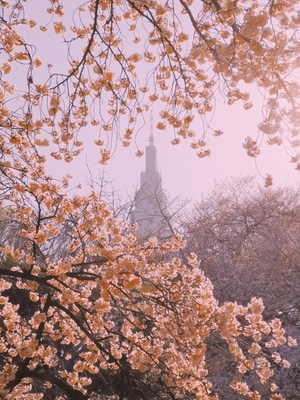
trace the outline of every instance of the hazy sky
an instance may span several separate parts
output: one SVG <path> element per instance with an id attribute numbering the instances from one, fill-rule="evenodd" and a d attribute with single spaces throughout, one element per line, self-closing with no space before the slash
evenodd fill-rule
<path id="1" fill-rule="evenodd" d="M 244 111 L 241 105 L 224 106 L 221 99 L 217 106 L 214 123 L 224 131 L 224 136 L 212 138 L 211 155 L 204 159 L 199 159 L 189 143 L 184 141 L 175 146 L 170 143 L 173 137 L 171 129 L 164 131 L 156 130 L 155 125 L 158 119 L 155 108 L 153 112 L 153 132 L 158 154 L 158 165 L 162 176 L 164 188 L 173 197 L 179 195 L 196 199 L 209 192 L 215 181 L 246 175 L 256 176 L 257 182 L 263 185 L 266 174 L 272 174 L 275 186 L 296 185 L 300 182 L 300 173 L 294 169 L 294 165 L 289 162 L 289 157 L 283 146 L 271 146 L 265 144 L 261 146 L 261 153 L 257 159 L 257 169 L 254 159 L 249 157 L 242 145 L 247 135 L 255 138 L 257 130 L 256 126 L 259 119 L 260 108 Z M 133 143 L 129 148 L 123 148 L 120 143 L 111 160 L 105 168 L 98 163 L 99 155 L 99 149 L 91 144 L 87 146 L 83 155 L 73 163 L 65 166 L 74 176 L 74 182 L 85 182 L 88 175 L 88 170 L 86 166 L 86 160 L 94 177 L 100 176 L 104 170 L 107 181 L 112 181 L 112 186 L 121 194 L 126 196 L 126 192 L 132 195 L 139 184 L 140 173 L 145 166 L 145 156 L 139 158 L 134 155 L 136 149 Z M 136 139 L 141 150 L 147 145 L 150 132 L 150 115 L 149 120 Z"/>
<path id="2" fill-rule="evenodd" d="M 262 153 L 257 160 L 258 171 L 256 168 L 254 160 L 248 157 L 242 146 L 246 136 L 250 136 L 255 140 L 257 132 L 257 124 L 260 120 L 261 99 L 252 99 L 254 106 L 252 110 L 245 111 L 240 104 L 229 106 L 224 105 L 223 96 L 217 97 L 214 119 L 214 126 L 224 131 L 224 136 L 210 138 L 209 145 L 212 152 L 209 158 L 202 159 L 198 158 L 195 151 L 190 147 L 190 143 L 182 141 L 179 145 L 174 146 L 170 143 L 173 138 L 172 128 L 162 131 L 157 130 L 155 126 L 159 119 L 159 103 L 153 109 L 153 131 L 158 154 L 158 162 L 165 189 L 172 196 L 182 195 L 196 199 L 209 191 L 216 181 L 233 177 L 251 175 L 257 176 L 258 182 L 263 185 L 264 181 L 260 174 L 264 177 L 268 174 L 273 175 L 274 185 L 298 184 L 300 177 L 300 172 L 295 171 L 283 147 L 278 147 L 262 145 Z M 93 145 L 95 136 L 91 134 L 92 128 L 86 127 L 79 137 L 86 145 L 84 153 L 72 163 L 66 164 L 52 160 L 47 163 L 54 177 L 70 172 L 74 177 L 74 185 L 78 183 L 85 184 L 88 174 L 87 163 L 92 174 L 96 179 L 105 170 L 106 180 L 111 181 L 115 189 L 125 196 L 127 192 L 132 195 L 139 184 L 140 173 L 144 166 L 145 158 L 138 158 L 134 155 L 136 148 L 134 142 L 129 148 L 123 148 L 121 142 L 108 165 L 104 168 L 98 163 L 99 157 L 99 148 Z M 51 47 L 45 45 L 50 38 L 41 34 L 41 43 L 37 53 L 46 64 L 54 61 L 60 63 L 65 57 L 61 43 L 55 43 L 53 34 L 51 38 Z M 146 115 L 146 125 L 136 138 L 139 147 L 142 151 L 147 144 L 150 132 L 150 115 Z M 32 9 L 32 16 L 37 18 L 41 16 L 36 9 Z M 199 130 L 203 125 L 199 117 Z"/>

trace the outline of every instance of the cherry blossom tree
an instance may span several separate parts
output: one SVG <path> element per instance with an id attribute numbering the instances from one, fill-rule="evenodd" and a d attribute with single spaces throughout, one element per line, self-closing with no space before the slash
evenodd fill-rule
<path id="1" fill-rule="evenodd" d="M 178 144 L 181 138 L 188 138 L 200 159 L 210 154 L 211 137 L 221 135 L 222 128 L 215 125 L 212 117 L 216 113 L 217 91 L 229 105 L 241 101 L 246 109 L 251 108 L 253 102 L 250 93 L 261 92 L 263 99 L 262 119 L 259 125 L 259 136 L 247 137 L 244 146 L 249 156 L 255 157 L 260 153 L 259 145 L 262 139 L 271 144 L 284 144 L 296 168 L 300 170 L 298 129 L 299 123 L 299 5 L 297 0 L 281 1 L 238 1 L 222 0 L 204 1 L 182 0 L 161 2 L 154 0 L 90 0 L 83 3 L 79 0 L 68 2 L 53 0 L 39 2 L 38 14 L 33 1 L 12 0 L 1 2 L 1 56 L 0 77 L 2 110 L 0 127 L 16 141 L 29 130 L 34 133 L 34 146 L 47 146 L 50 142 L 52 157 L 69 161 L 81 151 L 83 138 L 78 133 L 88 126 L 100 153 L 99 161 L 105 164 L 109 159 L 117 141 L 128 147 L 141 129 L 145 115 L 155 102 L 159 102 L 161 120 L 156 124 L 160 130 L 171 126 L 174 133 L 173 144 Z M 44 51 L 44 43 L 52 43 L 54 57 L 49 60 Z M 202 120 L 202 132 L 198 133 Z M 137 156 L 143 152 L 138 148 Z M 272 183 L 268 177 L 266 184 Z"/>
<path id="2" fill-rule="evenodd" d="M 48 392 L 55 398 L 92 398 L 94 394 L 117 394 L 120 399 L 146 390 L 149 398 L 218 398 L 212 393 L 205 362 L 206 340 L 213 332 L 218 332 L 235 361 L 240 374 L 252 373 L 264 387 L 268 382 L 270 399 L 282 398 L 276 391 L 276 384 L 272 379 L 272 362 L 288 366 L 288 361 L 279 358 L 276 347 L 284 343 L 295 345 L 295 340 L 286 336 L 279 319 L 275 318 L 268 323 L 262 319 L 263 303 L 255 297 L 244 307 L 233 302 L 220 305 L 214 297 L 212 283 L 203 275 L 195 255 L 191 254 L 186 265 L 178 257 L 170 258 L 172 251 L 178 251 L 184 244 L 182 237 L 174 235 L 168 242 L 159 243 L 155 237 L 139 245 L 125 223 L 112 217 L 111 209 L 94 194 L 67 196 L 63 188 L 44 175 L 38 176 L 35 167 L 34 181 L 30 179 L 31 172 L 22 170 L 23 179 L 6 175 L 11 184 L 10 190 L 3 193 L 3 199 L 22 228 L 18 234 L 23 241 L 23 247 L 3 243 L 1 249 L 1 288 L 0 305 L 1 327 L 1 392 L 7 399 L 24 398 L 42 398 Z M 67 225 L 69 238 L 58 258 L 48 250 L 59 235 L 60 227 Z M 259 392 L 251 390 L 247 383 L 234 377 L 230 385 L 238 392 L 253 398 L 260 398 Z M 122 381 L 121 390 L 116 387 L 111 392 L 108 382 L 114 378 Z M 244 337 L 248 343 L 247 349 L 241 346 Z M 164 253 L 169 261 L 161 260 Z"/>
<path id="3" fill-rule="evenodd" d="M 200 269 L 196 255 L 191 253 L 184 262 L 176 255 L 186 241 L 178 234 L 161 244 L 155 237 L 138 244 L 132 231 L 133 227 L 114 217 L 110 208 L 93 190 L 86 194 L 72 194 L 67 177 L 58 180 L 46 170 L 46 158 L 51 156 L 70 162 L 80 151 L 83 145 L 80 134 L 89 127 L 99 127 L 95 141 L 100 148 L 100 163 L 108 162 L 113 141 L 119 137 L 126 147 L 138 130 L 143 114 L 157 98 L 164 103 L 160 127 L 167 123 L 175 127 L 176 135 L 190 137 L 200 157 L 208 153 L 203 140 L 194 139 L 190 127 L 194 115 L 208 115 L 213 108 L 215 90 L 220 85 L 229 103 L 241 99 L 249 108 L 249 98 L 237 88 L 242 80 L 259 83 L 266 91 L 266 115 L 262 127 L 271 137 L 270 124 L 284 121 L 283 128 L 297 123 L 291 71 L 296 65 L 297 23 L 296 2 L 265 4 L 263 9 L 255 2 L 235 4 L 219 2 L 201 3 L 200 9 L 190 1 L 174 3 L 115 1 L 60 2 L 56 0 L 38 3 L 46 8 L 46 14 L 37 14 L 35 2 L 18 0 L 0 2 L 1 89 L 0 140 L 0 185 L 1 213 L 11 224 L 11 231 L 3 222 L 0 252 L 0 394 L 7 399 L 91 399 L 111 395 L 119 398 L 192 399 L 217 399 L 207 374 L 206 341 L 213 332 L 218 332 L 239 374 L 233 376 L 230 385 L 238 393 L 252 399 L 262 399 L 258 389 L 249 386 L 244 376 L 251 374 L 270 399 L 282 399 L 273 376 L 273 364 L 288 367 L 290 362 L 280 357 L 276 347 L 283 345 L 295 345 L 295 340 L 286 334 L 278 317 L 266 322 L 262 316 L 264 306 L 260 299 L 254 298 L 242 306 L 232 302 L 218 303 L 213 294 L 213 286 Z M 57 54 L 50 63 L 43 63 L 45 44 L 55 47 Z M 148 73 L 141 69 L 140 58 L 152 64 Z M 51 31 L 58 35 L 58 43 L 63 43 L 64 59 L 56 43 Z M 190 36 L 182 31 L 187 19 L 192 29 Z M 138 44 L 135 52 L 129 44 Z"/>
<path id="4" fill-rule="evenodd" d="M 187 223 L 185 235 L 187 245 L 184 251 L 192 250 L 201 256 L 201 267 L 214 286 L 214 295 L 220 302 L 235 301 L 245 305 L 253 297 L 262 297 L 265 306 L 264 315 L 267 321 L 279 316 L 286 331 L 299 340 L 300 312 L 299 297 L 300 291 L 299 268 L 299 190 L 291 188 L 267 189 L 256 187 L 252 178 L 247 177 L 222 182 L 216 185 L 212 193 L 196 205 Z M 280 389 L 290 398 L 297 398 L 299 394 L 299 372 L 298 362 L 300 355 L 299 346 L 290 353 L 289 359 L 293 366 L 289 371 L 275 371 L 280 381 Z M 230 377 L 230 359 L 221 356 L 222 342 L 215 335 L 208 352 L 213 374 L 218 375 L 219 385 L 223 390 L 222 395 L 224 395 L 224 369 Z M 227 394 L 224 398 L 234 398 L 233 394 Z"/>

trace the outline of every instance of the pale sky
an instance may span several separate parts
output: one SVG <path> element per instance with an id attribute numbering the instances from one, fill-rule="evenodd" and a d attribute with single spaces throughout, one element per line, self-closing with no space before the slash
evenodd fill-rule
<path id="1" fill-rule="evenodd" d="M 217 97 L 215 113 L 213 122 L 215 127 L 225 132 L 223 136 L 210 138 L 209 145 L 212 152 L 209 158 L 202 159 L 198 158 L 195 151 L 190 147 L 190 142 L 182 142 L 176 146 L 171 145 L 170 141 L 174 138 L 171 128 L 161 131 L 157 130 L 155 126 L 159 119 L 159 102 L 153 107 L 153 131 L 158 154 L 158 163 L 162 178 L 164 187 L 171 197 L 179 195 L 196 199 L 209 192 L 215 181 L 241 176 L 249 175 L 257 177 L 257 181 L 263 185 L 264 181 L 260 175 L 272 174 L 274 181 L 274 185 L 298 185 L 300 178 L 300 172 L 295 171 L 283 147 L 277 147 L 266 145 L 262 145 L 262 153 L 257 160 L 259 172 L 256 168 L 254 160 L 248 157 L 242 145 L 246 137 L 250 136 L 255 139 L 257 132 L 257 124 L 260 120 L 261 99 L 252 99 L 254 106 L 251 110 L 245 111 L 240 104 L 229 106 L 224 105 L 223 96 Z M 134 142 L 127 148 L 123 148 L 121 142 L 108 165 L 104 169 L 107 180 L 112 181 L 113 188 L 125 196 L 127 192 L 132 195 L 139 185 L 140 173 L 146 163 L 144 158 L 137 158 L 134 154 L 136 150 Z M 49 160 L 48 165 L 53 177 L 58 177 L 66 173 L 70 173 L 74 176 L 73 184 L 83 183 L 83 188 L 88 176 L 87 160 L 89 168 L 94 177 L 100 176 L 104 168 L 98 163 L 99 157 L 99 150 L 93 143 L 96 137 L 92 134 L 92 128 L 87 127 L 80 133 L 80 140 L 85 141 L 85 152 L 71 164 Z M 65 58 L 62 43 L 55 43 L 55 36 L 51 36 L 51 46 L 43 40 L 50 40 L 50 36 L 41 34 L 41 45 L 38 49 L 37 53 L 46 65 L 52 62 L 60 64 Z M 142 151 L 147 144 L 150 132 L 150 114 L 145 116 L 146 122 L 144 128 L 136 138 L 139 147 Z M 36 9 L 32 9 L 32 16 L 38 18 Z M 199 129 L 202 129 L 202 123 L 199 117 Z M 35 35 L 33 31 L 28 35 Z"/>
<path id="2" fill-rule="evenodd" d="M 255 176 L 258 183 L 263 185 L 265 180 L 261 177 L 271 173 L 274 183 L 274 187 L 290 185 L 298 185 L 300 181 L 300 172 L 294 169 L 294 165 L 289 162 L 289 157 L 283 146 L 271 146 L 264 143 L 261 147 L 262 151 L 257 160 L 257 169 L 254 159 L 249 157 L 242 145 L 246 136 L 255 137 L 257 130 L 256 126 L 259 119 L 259 109 L 244 111 L 242 105 L 224 106 L 221 99 L 217 106 L 214 123 L 224 131 L 224 136 L 211 138 L 211 155 L 203 159 L 198 158 L 195 151 L 190 147 L 190 143 L 183 141 L 178 145 L 174 146 L 170 142 L 173 138 L 171 130 L 162 131 L 155 129 L 155 122 L 158 118 L 153 110 L 153 132 L 158 155 L 158 166 L 161 173 L 164 187 L 171 197 L 180 195 L 194 199 L 200 199 L 202 194 L 207 194 L 213 186 L 215 181 L 227 179 L 234 177 L 250 175 Z M 126 197 L 126 193 L 133 194 L 139 184 L 140 173 L 145 166 L 145 156 L 139 158 L 134 155 L 136 149 L 134 143 L 129 148 L 123 148 L 120 142 L 109 164 L 104 167 L 98 163 L 99 151 L 92 143 L 87 146 L 83 155 L 73 163 L 66 165 L 66 169 L 74 175 L 74 183 L 80 182 L 84 184 L 88 173 L 85 160 L 87 159 L 90 170 L 95 178 L 104 171 L 108 181 L 112 181 L 112 185 L 116 191 Z M 144 129 L 137 137 L 139 148 L 143 150 L 148 143 L 150 131 L 150 115 Z"/>

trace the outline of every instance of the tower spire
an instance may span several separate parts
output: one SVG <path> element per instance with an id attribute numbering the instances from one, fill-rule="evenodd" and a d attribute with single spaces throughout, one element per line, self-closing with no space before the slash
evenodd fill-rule
<path id="1" fill-rule="evenodd" d="M 140 179 L 140 189 L 136 192 L 135 205 L 133 212 L 133 220 L 139 224 L 137 233 L 139 237 L 144 238 L 155 236 L 167 237 L 169 234 L 168 226 L 166 224 L 166 220 L 161 210 L 166 210 L 166 200 L 162 186 L 162 182 L 160 174 L 157 167 L 157 151 L 154 143 L 153 126 L 153 113 L 150 109 L 150 128 L 149 143 L 146 147 L 145 167 L 145 171 L 141 172 Z"/>
<path id="2" fill-rule="evenodd" d="M 150 115 L 150 132 L 149 141 L 149 145 L 153 145 L 154 143 L 153 127 L 153 111 L 151 108 Z"/>
<path id="3" fill-rule="evenodd" d="M 146 173 L 148 173 L 153 174 L 151 173 L 157 174 L 157 157 L 156 148 L 154 144 L 153 125 L 153 112 L 151 109 L 150 114 L 150 129 L 149 144 L 146 148 Z M 157 177 L 154 178 L 157 180 Z"/>

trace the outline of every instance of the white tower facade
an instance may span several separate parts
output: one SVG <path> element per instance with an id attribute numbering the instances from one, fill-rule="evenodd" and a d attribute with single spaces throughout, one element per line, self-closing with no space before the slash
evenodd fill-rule
<path id="1" fill-rule="evenodd" d="M 167 222 L 167 215 L 166 198 L 162 186 L 162 180 L 157 165 L 157 150 L 154 144 L 154 139 L 152 131 L 149 138 L 149 144 L 146 148 L 145 155 L 145 171 L 141 172 L 140 179 L 140 189 L 136 192 L 133 216 L 133 221 L 138 223 L 137 236 L 138 236 L 144 239 L 153 236 L 164 238 L 170 235 Z"/>

